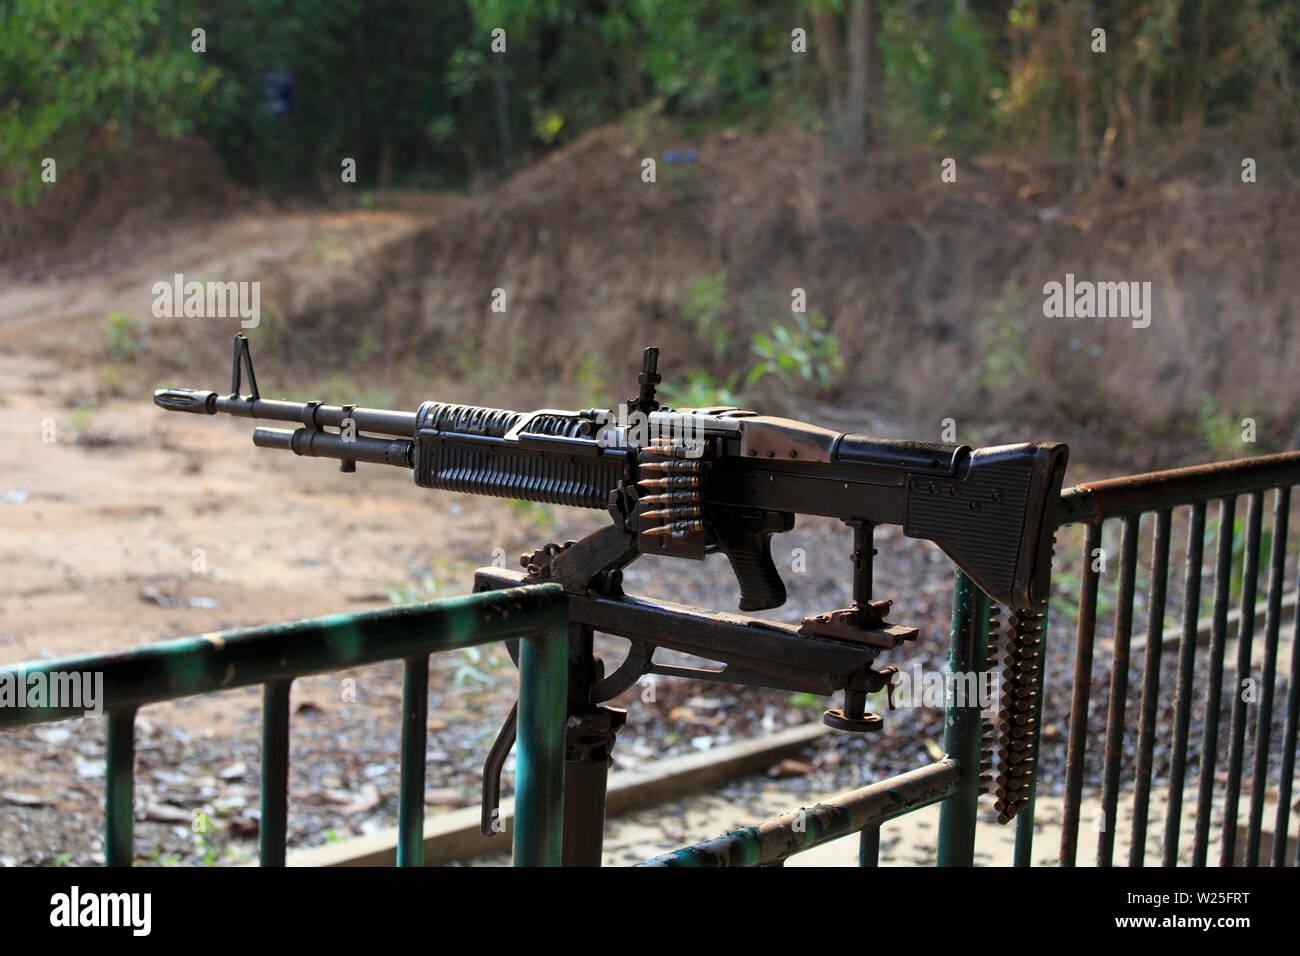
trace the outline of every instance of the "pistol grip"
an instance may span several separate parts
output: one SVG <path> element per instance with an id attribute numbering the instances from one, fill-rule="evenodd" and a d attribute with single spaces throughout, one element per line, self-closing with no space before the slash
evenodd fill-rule
<path id="1" fill-rule="evenodd" d="M 719 545 L 730 561 L 741 590 L 739 608 L 744 612 L 780 607 L 786 600 L 786 589 L 770 555 L 770 541 L 772 534 L 792 530 L 795 518 L 792 513 L 728 508 L 715 508 L 711 515 L 711 522 Z"/>

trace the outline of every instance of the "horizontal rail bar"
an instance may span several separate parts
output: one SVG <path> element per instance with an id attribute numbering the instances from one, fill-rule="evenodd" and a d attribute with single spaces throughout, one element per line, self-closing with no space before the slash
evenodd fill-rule
<path id="1" fill-rule="evenodd" d="M 1086 483 L 1066 489 L 1061 494 L 1057 524 L 1090 523 L 1112 517 L 1124 517 L 1241 494 L 1300 484 L 1300 452 L 1289 452 L 1222 463 L 1216 463 Z"/>
<path id="2" fill-rule="evenodd" d="M 752 866 L 772 865 L 797 853 L 944 800 L 956 792 L 962 776 L 956 760 L 944 759 L 799 811 L 790 812 L 763 822 L 758 827 L 745 827 L 704 842 L 685 847 L 645 862 L 640 866 L 686 867 Z"/>
<path id="3" fill-rule="evenodd" d="M 95 705 L 107 711 L 343 669 L 388 660 L 488 643 L 567 623 L 567 600 L 559 584 L 544 584 L 486 592 L 456 598 L 354 614 L 344 614 L 179 639 L 110 653 L 80 655 L 0 667 L 0 681 L 21 680 L 30 689 L 33 675 L 41 675 L 47 688 L 63 674 L 102 674 L 102 693 Z M 76 706 L 0 706 L 0 729 L 85 716 L 86 708 Z"/>

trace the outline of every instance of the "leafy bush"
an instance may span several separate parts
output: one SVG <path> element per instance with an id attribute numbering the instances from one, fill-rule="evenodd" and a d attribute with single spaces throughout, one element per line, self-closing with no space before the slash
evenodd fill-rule
<path id="1" fill-rule="evenodd" d="M 661 403 L 674 408 L 699 408 L 722 405 L 727 406 L 743 407 L 744 399 L 736 390 L 740 374 L 732 373 L 725 382 L 719 383 L 706 370 L 695 368 L 686 371 L 680 378 L 673 381 L 666 381 L 659 386 L 658 393 Z"/>
<path id="2" fill-rule="evenodd" d="M 815 310 L 811 315 L 793 312 L 794 326 L 778 322 L 771 325 L 771 335 L 757 334 L 753 337 L 753 350 L 762 360 L 751 369 L 744 386 L 750 388 L 767 374 L 774 372 L 784 385 L 791 390 L 802 390 L 810 386 L 828 389 L 844 365 L 837 336 L 827 330 L 828 321 L 824 315 Z"/>
<path id="3" fill-rule="evenodd" d="M 116 363 L 125 363 L 133 360 L 144 351 L 146 344 L 140 333 L 139 324 L 128 314 L 121 312 L 113 312 L 108 316 L 105 340 L 105 350 L 111 360 Z"/>
<path id="4" fill-rule="evenodd" d="M 696 323 L 696 337 L 709 344 L 717 360 L 721 361 L 726 353 L 729 336 L 727 329 L 720 323 L 720 316 L 725 309 L 728 290 L 725 272 L 719 271 L 702 277 L 692 282 L 688 288 L 683 309 L 686 315 Z"/>
<path id="5" fill-rule="evenodd" d="M 41 188 L 42 159 L 54 158 L 59 173 L 105 147 L 114 151 L 129 145 L 131 132 L 140 124 L 171 136 L 191 131 L 204 113 L 227 104 L 229 88 L 222 71 L 191 49 L 190 29 L 203 21 L 194 2 L 164 3 L 160 0 L 117 0 L 109 4 L 57 3 L 19 0 L 0 6 L 0 160 L 0 172 L 11 178 L 10 194 L 18 203 L 32 200 Z"/>

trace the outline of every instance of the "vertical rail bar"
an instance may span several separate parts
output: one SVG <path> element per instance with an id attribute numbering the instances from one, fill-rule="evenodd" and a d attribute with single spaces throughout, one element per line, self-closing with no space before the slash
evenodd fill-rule
<path id="1" fill-rule="evenodd" d="M 1294 622 L 1291 655 L 1291 671 L 1288 687 L 1280 771 L 1281 775 L 1272 857 L 1272 866 L 1281 867 L 1286 866 L 1286 852 L 1288 841 L 1289 817 L 1295 766 L 1298 724 L 1300 724 L 1300 654 L 1296 651 L 1300 644 L 1300 601 L 1298 601 Z M 1300 856 L 1300 839 L 1297 839 L 1297 849 Z M 1300 591 L 1300 580 L 1296 586 Z M 1300 858 L 1295 864 L 1300 865 Z"/>
<path id="2" fill-rule="evenodd" d="M 973 862 L 979 783 L 980 746 L 983 734 L 981 709 L 978 700 L 958 706 L 953 694 L 947 701 L 945 713 L 945 752 L 958 763 L 961 770 L 961 786 L 941 805 L 938 856 L 938 866 L 972 866 Z M 987 632 L 989 613 L 989 598 L 961 571 L 956 574 L 947 672 L 954 686 L 965 686 L 964 674 L 983 675 L 987 661 Z"/>
<path id="3" fill-rule="evenodd" d="M 1236 833 L 1243 766 L 1243 751 L 1248 720 L 1247 703 L 1242 692 L 1242 682 L 1250 673 L 1257 593 L 1257 584 L 1263 502 L 1263 491 L 1250 493 L 1248 504 L 1240 615 L 1230 728 L 1229 757 L 1225 795 L 1220 866 L 1233 866 L 1235 861 Z"/>
<path id="4" fill-rule="evenodd" d="M 1178 674 L 1175 696 L 1175 719 L 1170 771 L 1169 797 L 1166 816 L 1162 865 L 1168 867 L 1176 866 L 1181 828 L 1183 799 L 1193 691 L 1197 633 L 1198 633 L 1206 509 L 1205 503 L 1198 503 L 1192 507 L 1188 537 L 1182 624 L 1179 648 Z"/>
<path id="5" fill-rule="evenodd" d="M 1102 522 L 1086 525 L 1080 603 L 1077 628 L 1073 687 L 1068 744 L 1063 820 L 1059 861 L 1061 866 L 1074 866 L 1076 861 L 1080 804 L 1084 775 L 1084 765 L 1088 732 L 1087 725 L 1090 697 L 1099 572 L 1094 553 L 1100 546 Z"/>
<path id="6" fill-rule="evenodd" d="M 873 580 L 873 561 L 875 553 L 873 545 L 874 528 L 868 521 L 854 519 L 847 522 L 854 532 L 854 547 L 852 555 L 854 568 L 853 583 L 853 599 L 856 604 L 866 605 L 872 598 Z M 869 826 L 860 831 L 858 863 L 859 867 L 877 867 L 879 857 L 879 827 Z"/>
<path id="7" fill-rule="evenodd" d="M 260 798 L 261 814 L 259 833 L 259 865 L 266 867 L 283 867 L 285 863 L 287 834 L 287 802 L 289 750 L 289 711 L 291 680 L 269 681 L 263 685 L 263 715 Z"/>
<path id="8" fill-rule="evenodd" d="M 567 627 L 558 627 L 524 639 L 520 643 L 520 680 L 514 836 L 514 866 L 559 866 L 562 858 L 564 769 L 568 657 Z"/>
<path id="9" fill-rule="evenodd" d="M 1160 692 L 1160 679 L 1170 543 L 1171 510 L 1165 509 L 1158 512 L 1152 547 L 1152 566 L 1149 594 L 1143 688 L 1140 718 L 1132 832 L 1129 860 L 1129 866 L 1141 867 L 1145 858 L 1157 705 Z"/>
<path id="10" fill-rule="evenodd" d="M 1269 745 L 1273 721 L 1273 704 L 1280 625 L 1282 592 L 1284 587 L 1287 533 L 1289 524 L 1291 491 L 1288 486 L 1275 490 L 1273 533 L 1266 618 L 1264 659 L 1258 698 L 1254 758 L 1245 861 L 1246 867 L 1258 865 L 1268 766 Z"/>
<path id="11" fill-rule="evenodd" d="M 1112 865 L 1117 819 L 1119 780 L 1122 760 L 1137 555 L 1141 515 L 1135 515 L 1123 518 L 1119 591 L 1117 599 L 1110 685 L 1108 699 L 1101 805 L 1102 816 L 1097 855 L 1098 867 Z"/>
<path id="12" fill-rule="evenodd" d="M 108 713 L 106 726 L 105 849 L 105 866 L 131 866 L 133 858 L 133 783 L 135 706 Z"/>
<path id="13" fill-rule="evenodd" d="M 429 655 L 417 655 L 404 660 L 402 710 L 397 861 L 399 867 L 419 867 L 423 865 L 423 837 L 429 673 Z"/>
<path id="14" fill-rule="evenodd" d="M 859 867 L 879 867 L 880 835 L 880 825 L 869 825 L 860 830 L 859 851 L 859 858 L 858 863 Z"/>
<path id="15" fill-rule="evenodd" d="M 1233 545 L 1235 533 L 1235 498 L 1227 497 L 1220 501 L 1210 656 L 1199 774 L 1193 866 L 1203 867 L 1207 864 L 1209 828 L 1211 821 L 1215 769 L 1217 758 L 1228 607 L 1230 596 Z M 1171 865 L 1171 843 L 1167 833 L 1165 856 L 1167 865 Z"/>

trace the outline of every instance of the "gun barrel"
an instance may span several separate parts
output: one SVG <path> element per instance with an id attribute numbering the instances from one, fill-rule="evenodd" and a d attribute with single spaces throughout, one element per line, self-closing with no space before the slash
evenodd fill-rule
<path id="1" fill-rule="evenodd" d="M 358 435 L 348 441 L 339 434 L 324 432 L 309 427 L 295 430 L 272 428 L 256 428 L 253 434 L 253 442 L 258 447 L 291 451 L 300 456 L 331 458 L 347 461 L 359 461 L 411 468 L 413 441 L 404 439 L 382 439 Z"/>
<path id="2" fill-rule="evenodd" d="M 345 420 L 351 419 L 357 431 L 377 433 L 412 439 L 416 428 L 416 413 L 381 409 L 355 408 L 311 402 L 294 402 L 237 396 L 221 396 L 214 392 L 179 388 L 155 390 L 154 401 L 158 406 L 170 411 L 213 414 L 223 413 L 238 417 L 298 423 L 318 427 L 342 427 Z"/>

